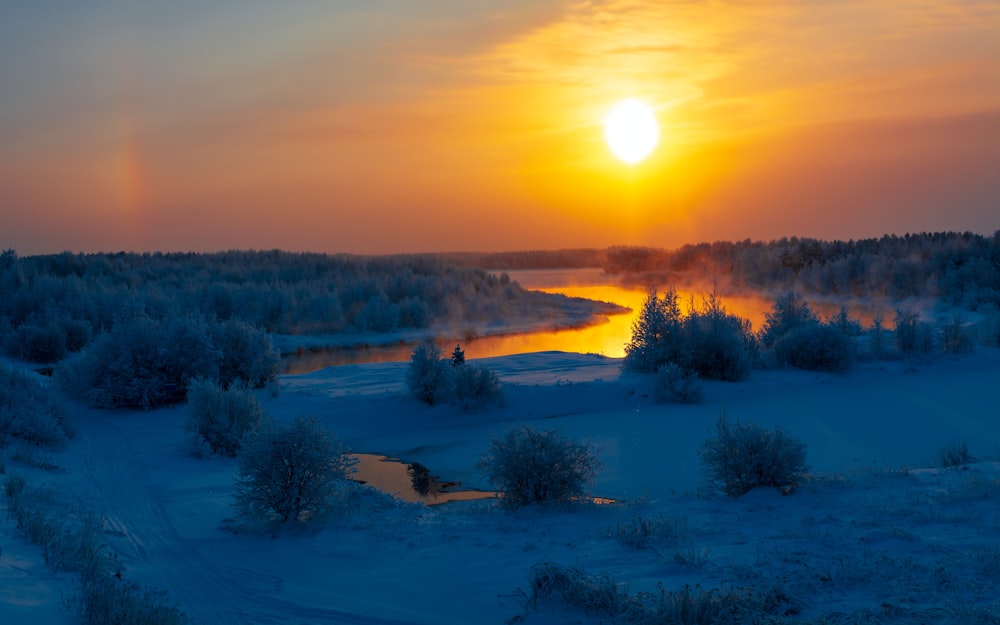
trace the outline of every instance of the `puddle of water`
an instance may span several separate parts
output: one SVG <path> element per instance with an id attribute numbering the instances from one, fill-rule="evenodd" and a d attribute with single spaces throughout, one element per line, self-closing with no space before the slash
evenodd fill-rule
<path id="1" fill-rule="evenodd" d="M 425 466 L 419 463 L 406 463 L 383 455 L 355 453 L 349 455 L 358 460 L 352 479 L 371 486 L 405 501 L 423 503 L 427 505 L 437 505 L 452 501 L 480 500 L 501 497 L 502 493 L 474 490 L 460 490 L 461 483 L 457 482 L 439 481 L 438 476 L 433 476 Z M 617 503 L 616 499 L 600 497 L 585 497 L 580 500 L 598 505 L 607 505 Z"/>
<path id="2" fill-rule="evenodd" d="M 419 463 L 404 463 L 399 460 L 376 454 L 350 454 L 358 460 L 353 476 L 355 480 L 369 485 L 405 501 L 423 503 L 427 505 L 437 505 L 452 501 L 459 501 L 488 499 L 496 496 L 495 492 L 474 490 L 462 490 L 459 482 L 440 481 L 438 477 L 431 474 L 425 466 Z"/>

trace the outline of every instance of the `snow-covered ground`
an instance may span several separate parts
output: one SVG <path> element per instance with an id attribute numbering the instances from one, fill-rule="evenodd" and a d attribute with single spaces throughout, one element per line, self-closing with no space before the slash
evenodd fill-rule
<path id="1" fill-rule="evenodd" d="M 790 599 L 792 621 L 829 618 L 828 622 L 997 623 L 1000 615 L 1000 350 L 981 348 L 971 355 L 919 363 L 862 363 L 845 376 L 788 370 L 757 371 L 744 383 L 705 383 L 705 401 L 698 405 L 655 404 L 647 377 L 621 373 L 619 359 L 552 351 L 487 359 L 505 383 L 506 406 L 477 412 L 420 404 L 405 394 L 406 362 L 351 365 L 282 378 L 278 396 L 261 391 L 261 402 L 277 420 L 314 415 L 354 451 L 380 454 L 426 465 L 431 473 L 469 488 L 489 488 L 474 466 L 491 438 L 512 424 L 525 423 L 599 443 L 604 467 L 592 492 L 617 503 L 503 511 L 490 500 L 453 502 L 438 506 L 397 503 L 371 494 L 301 535 L 263 536 L 231 532 L 233 460 L 188 456 L 183 429 L 185 406 L 147 412 L 74 409 L 79 433 L 66 450 L 48 458 L 64 471 L 42 471 L 6 458 L 6 468 L 54 489 L 61 498 L 105 515 L 104 538 L 124 564 L 127 578 L 163 589 L 196 623 L 505 623 L 514 616 L 533 624 L 609 622 L 607 617 L 545 604 L 524 616 L 529 570 L 538 563 L 550 562 L 612 577 L 637 592 L 699 584 L 705 589 L 779 585 Z M 814 477 L 790 496 L 758 490 L 735 500 L 699 494 L 699 447 L 722 410 L 729 419 L 781 427 L 806 444 Z M 49 571 L 38 548 L 26 543 L 4 514 L 0 518 L 0 624 L 77 622 L 61 608 L 60 597 L 72 592 L 74 575 Z M 954 441 L 966 441 L 978 462 L 962 468 L 936 469 L 936 452 Z M 640 517 L 662 530 L 645 548 L 623 544 Z"/>

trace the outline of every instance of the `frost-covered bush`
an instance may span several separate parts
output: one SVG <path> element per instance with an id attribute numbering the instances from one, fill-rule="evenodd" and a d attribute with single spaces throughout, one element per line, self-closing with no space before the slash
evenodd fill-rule
<path id="1" fill-rule="evenodd" d="M 76 592 L 64 599 L 63 606 L 79 615 L 86 625 L 181 625 L 191 622 L 181 611 L 167 603 L 163 592 L 123 579 L 124 570 L 114 553 L 108 551 L 101 538 L 102 517 L 97 513 L 68 506 L 57 497 L 53 491 L 31 485 L 20 474 L 9 474 L 4 482 L 4 490 L 8 500 L 8 514 L 27 539 L 40 546 L 46 565 L 55 572 L 66 571 L 80 574 L 80 583 Z"/>
<path id="2" fill-rule="evenodd" d="M 722 413 L 715 423 L 715 435 L 704 442 L 700 451 L 703 468 L 708 485 L 713 489 L 717 489 L 732 497 L 737 497 L 757 487 L 773 487 L 784 493 L 790 492 L 804 480 L 807 472 L 805 445 L 779 428 L 767 430 L 754 424 L 730 423 Z"/>
<path id="3" fill-rule="evenodd" d="M 923 354 L 931 352 L 933 347 L 931 326 L 925 322 L 921 322 L 919 313 L 911 311 L 897 310 L 895 318 L 894 341 L 897 350 L 904 355 Z"/>
<path id="4" fill-rule="evenodd" d="M 669 624 L 688 625 L 734 625 L 738 623 L 785 623 L 784 615 L 800 613 L 802 607 L 785 593 L 778 584 L 745 590 L 729 589 L 705 589 L 700 586 L 686 585 L 675 591 L 667 591 L 661 586 L 657 592 L 640 591 L 632 592 L 628 585 L 607 574 L 593 575 L 578 567 L 542 562 L 532 568 L 529 575 L 529 592 L 525 594 L 525 612 L 542 609 L 552 604 L 575 610 L 623 625 Z"/>
<path id="5" fill-rule="evenodd" d="M 453 368 L 452 396 L 454 401 L 464 410 L 471 410 L 490 405 L 501 405 L 503 401 L 503 394 L 500 380 L 495 371 L 484 365 L 476 363 L 458 365 Z"/>
<path id="6" fill-rule="evenodd" d="M 957 441 L 948 444 L 941 448 L 938 453 L 938 462 L 940 466 L 947 468 L 957 467 L 966 465 L 975 462 L 975 458 L 970 454 L 966 441 Z"/>
<path id="7" fill-rule="evenodd" d="M 946 353 L 957 354 L 968 353 L 972 351 L 974 343 L 971 333 L 967 330 L 960 314 L 956 314 L 949 323 L 944 326 L 941 331 L 941 349 Z"/>
<path id="8" fill-rule="evenodd" d="M 658 368 L 654 384 L 654 395 L 656 400 L 660 402 L 699 403 L 702 399 L 702 388 L 697 373 L 690 369 L 686 369 L 675 363 L 669 362 Z"/>
<path id="9" fill-rule="evenodd" d="M 649 546 L 660 547 L 673 547 L 691 542 L 691 531 L 686 517 L 659 514 L 651 517 L 644 517 L 636 516 L 626 523 L 619 523 L 614 533 L 621 545 L 636 548 L 644 548 Z"/>
<path id="10" fill-rule="evenodd" d="M 249 383 L 242 381 L 231 384 L 226 390 L 217 383 L 207 378 L 198 378 L 189 382 L 187 396 L 190 413 L 184 429 L 203 440 L 214 454 L 233 457 L 238 454 L 245 439 L 255 433 L 263 421 L 265 414 L 261 405 L 252 392 Z"/>
<path id="11" fill-rule="evenodd" d="M 235 486 L 236 508 L 246 519 L 258 522 L 278 521 L 282 523 L 307 521 L 328 510 L 348 483 L 350 470 L 354 463 L 341 443 L 313 418 L 300 417 L 285 425 L 277 425 L 267 420 L 255 435 L 245 442 L 239 457 L 239 470 Z"/>
<path id="12" fill-rule="evenodd" d="M 219 382 L 224 388 L 233 383 L 241 381 L 248 384 L 253 388 L 261 388 L 276 380 L 281 368 L 281 355 L 273 345 L 270 337 L 263 329 L 242 321 L 235 320 L 216 324 L 211 329 L 213 344 L 220 354 L 218 373 Z"/>
<path id="13" fill-rule="evenodd" d="M 627 346 L 623 368 L 637 372 L 654 373 L 663 365 L 673 362 L 685 369 L 695 371 L 701 378 L 732 381 L 744 380 L 749 374 L 755 340 L 746 321 L 728 313 L 714 291 L 705 299 L 702 308 L 685 315 L 681 313 L 676 292 L 670 288 L 661 299 L 654 290 L 648 294 L 641 312 L 632 329 L 632 338 Z"/>
<path id="14" fill-rule="evenodd" d="M 110 332 L 100 335 L 83 351 L 63 363 L 57 370 L 57 379 L 68 392 L 101 408 L 124 407 L 141 407 L 147 409 L 179 401 L 185 397 L 187 381 L 198 377 L 217 378 L 220 353 L 212 344 L 207 323 L 199 318 L 177 316 L 158 321 L 144 316 L 117 323 Z"/>
<path id="15" fill-rule="evenodd" d="M 26 323 L 21 325 L 7 336 L 4 346 L 7 352 L 16 358 L 38 363 L 51 363 L 59 361 L 68 354 L 66 336 L 61 327 L 51 323 L 43 326 Z"/>
<path id="16" fill-rule="evenodd" d="M 63 362 L 56 372 L 58 380 L 68 392 L 101 408 L 124 407 L 152 408 L 181 401 L 186 397 L 188 380 L 199 378 L 217 380 L 224 388 L 236 381 L 244 380 L 256 389 L 276 379 L 281 358 L 263 331 L 240 321 L 209 322 L 198 316 L 171 316 L 161 319 L 139 316 L 115 324 L 111 331 L 98 336 L 81 352 Z"/>
<path id="17" fill-rule="evenodd" d="M 743 381 L 749 376 L 751 368 L 751 349 L 753 340 L 748 322 L 738 317 L 726 314 L 724 309 L 709 310 L 692 313 L 685 321 L 686 349 L 688 356 L 685 366 L 695 371 L 701 378 L 725 381 Z"/>
<path id="18" fill-rule="evenodd" d="M 811 324 L 800 326 L 786 333 L 774 343 L 773 350 L 776 362 L 781 365 L 786 364 L 800 369 L 839 372 L 847 371 L 851 366 L 853 358 L 853 351 L 851 339 L 836 328 L 826 325 Z"/>
<path id="19" fill-rule="evenodd" d="M 185 625 L 191 622 L 187 616 L 168 600 L 164 591 L 122 579 L 119 575 L 104 570 L 94 574 L 82 576 L 79 594 L 68 601 L 67 605 L 83 618 L 84 625 Z"/>
<path id="20" fill-rule="evenodd" d="M 492 438 L 489 446 L 478 465 L 489 481 L 501 494 L 501 503 L 511 509 L 531 504 L 571 500 L 583 496 L 585 488 L 594 481 L 600 468 L 596 446 L 591 443 L 577 443 L 554 431 L 539 431 L 529 426 L 520 426 L 509 429 L 503 436 Z"/>
<path id="21" fill-rule="evenodd" d="M 411 394 L 419 400 L 431 405 L 439 403 L 447 398 L 451 392 L 453 368 L 449 361 L 442 359 L 440 348 L 431 341 L 427 341 L 417 346 L 412 353 L 407 376 L 407 383 Z"/>
<path id="22" fill-rule="evenodd" d="M 74 434 L 67 409 L 41 380 L 36 375 L 4 366 L 0 366 L 0 447 L 4 446 L 12 437 L 38 446 L 57 449 L 64 446 L 67 439 Z"/>
<path id="23" fill-rule="evenodd" d="M 807 325 L 818 325 L 819 321 L 800 294 L 790 291 L 778 297 L 773 304 L 771 312 L 765 313 L 765 322 L 761 332 L 761 342 L 766 347 L 771 347 L 785 335 L 794 330 Z"/>

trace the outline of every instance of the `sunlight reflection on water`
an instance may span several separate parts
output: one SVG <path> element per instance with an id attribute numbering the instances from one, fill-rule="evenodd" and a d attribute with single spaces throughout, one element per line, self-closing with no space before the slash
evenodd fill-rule
<path id="1" fill-rule="evenodd" d="M 493 498 L 497 495 L 491 491 L 461 490 L 461 484 L 457 482 L 442 482 L 420 463 L 404 463 L 398 460 L 381 455 L 357 453 L 350 456 L 359 460 L 355 466 L 356 472 L 351 476 L 356 480 L 408 502 L 419 502 L 428 505 L 436 505 L 452 501 L 477 500 Z"/>
<path id="2" fill-rule="evenodd" d="M 612 358 L 624 358 L 626 345 L 631 337 L 632 326 L 647 295 L 646 289 L 624 287 L 613 284 L 616 278 L 598 269 L 573 269 L 569 270 L 529 270 L 507 272 L 525 288 L 614 303 L 630 308 L 630 313 L 608 316 L 605 321 L 581 328 L 555 330 L 500 336 L 472 337 L 443 337 L 439 344 L 446 353 L 450 353 L 453 343 L 460 343 L 468 358 L 485 358 L 535 352 L 556 351 L 597 354 Z M 304 373 L 330 366 L 374 362 L 404 362 L 410 360 L 414 345 L 398 343 L 393 345 L 324 350 L 299 354 L 287 360 L 285 373 Z M 773 298 L 767 294 L 722 294 L 721 299 L 727 311 L 750 321 L 756 331 L 761 328 L 773 304 Z M 689 310 L 691 303 L 700 306 L 710 287 L 703 291 L 677 290 L 683 311 Z M 807 299 L 811 309 L 824 319 L 838 312 L 841 304 L 817 302 Z M 872 312 L 864 307 L 851 306 L 850 313 L 866 323 L 871 323 Z"/>

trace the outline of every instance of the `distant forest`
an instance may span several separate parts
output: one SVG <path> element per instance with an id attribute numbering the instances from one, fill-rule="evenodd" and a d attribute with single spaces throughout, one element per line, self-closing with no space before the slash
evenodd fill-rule
<path id="1" fill-rule="evenodd" d="M 767 242 L 742 241 L 693 244 L 670 250 L 647 247 L 367 257 L 271 251 L 233 251 L 209 254 L 181 253 L 135 253 L 61 254 L 20 257 L 12 249 L 0 254 L 0 347 L 13 356 L 39 362 L 53 362 L 84 348 L 94 337 L 110 331 L 121 321 L 194 319 L 210 323 L 242 323 L 272 334 L 329 334 L 451 327 L 463 331 L 527 322 L 566 326 L 609 311 L 612 306 L 524 289 L 501 270 L 599 268 L 625 284 L 684 287 L 713 281 L 723 290 L 750 289 L 774 294 L 795 291 L 804 295 L 905 298 L 932 297 L 953 305 L 986 313 L 1000 309 L 1000 233 L 987 236 L 968 233 L 925 233 L 847 241 L 788 238 Z"/>
<path id="2" fill-rule="evenodd" d="M 117 323 L 141 318 L 159 320 L 188 317 L 210 322 L 242 322 L 275 334 L 332 334 L 348 332 L 381 332 L 449 326 L 472 329 L 504 324 L 512 320 L 546 322 L 556 326 L 578 323 L 593 314 L 606 313 L 612 306 L 579 299 L 525 290 L 505 274 L 467 267 L 429 255 L 371 257 L 264 251 L 233 251 L 209 254 L 181 253 L 134 253 L 62 254 L 20 257 L 12 249 L 0 254 L 0 343 L 11 356 L 50 363 L 83 348 L 94 336 L 111 330 Z"/>
<path id="3" fill-rule="evenodd" d="M 791 237 L 768 242 L 750 241 L 689 244 L 676 249 L 619 246 L 601 250 L 587 249 L 446 255 L 457 263 L 497 270 L 568 268 L 602 268 L 606 273 L 617 275 L 623 284 L 687 286 L 716 280 L 721 287 L 779 293 L 792 290 L 809 295 L 867 297 L 883 296 L 898 300 L 910 297 L 932 297 L 973 311 L 985 305 L 1000 307 L 1000 229 L 991 236 L 953 232 L 912 234 L 846 241 Z"/>

